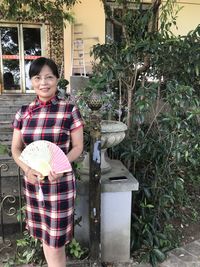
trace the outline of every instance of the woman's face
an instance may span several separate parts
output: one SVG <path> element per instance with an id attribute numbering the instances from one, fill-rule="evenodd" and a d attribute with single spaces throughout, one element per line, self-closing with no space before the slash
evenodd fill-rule
<path id="1" fill-rule="evenodd" d="M 45 65 L 44 65 L 39 74 L 32 77 L 31 80 L 33 88 L 35 92 L 41 101 L 46 102 L 52 98 L 55 94 L 57 90 L 57 87 L 58 79 L 53 73 L 49 66 Z"/>

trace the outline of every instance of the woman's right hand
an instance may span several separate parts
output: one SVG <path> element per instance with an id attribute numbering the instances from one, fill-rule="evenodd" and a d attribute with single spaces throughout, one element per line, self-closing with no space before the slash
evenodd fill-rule
<path id="1" fill-rule="evenodd" d="M 38 183 L 39 179 L 39 177 L 42 177 L 42 174 L 39 172 L 29 167 L 28 167 L 25 172 L 24 172 L 27 179 L 30 183 L 34 184 Z"/>

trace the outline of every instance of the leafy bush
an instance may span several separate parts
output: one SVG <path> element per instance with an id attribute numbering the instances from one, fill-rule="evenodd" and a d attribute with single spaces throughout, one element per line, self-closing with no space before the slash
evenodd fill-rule
<path id="1" fill-rule="evenodd" d="M 16 243 L 16 252 L 14 256 L 15 257 L 10 257 L 5 264 L 4 267 L 14 267 L 18 265 L 25 264 L 36 264 L 40 266 L 44 265 L 46 261 L 44 255 L 41 241 L 30 236 L 28 232 L 29 231 L 24 231 L 22 238 L 17 240 Z M 77 240 L 73 239 L 72 240 L 66 247 L 66 253 L 71 257 L 75 259 L 81 259 L 81 258 L 86 256 L 88 252 L 87 249 L 81 247 L 81 246 Z"/>
<path id="2" fill-rule="evenodd" d="M 16 243 L 16 252 L 14 256 L 15 257 L 9 258 L 9 259 L 4 266 L 5 267 L 9 267 L 16 266 L 22 264 L 27 264 L 34 263 L 40 265 L 38 266 L 42 266 L 45 261 L 44 255 L 43 252 L 42 245 L 40 241 L 31 237 L 27 231 L 24 231 L 23 236 L 23 238 L 17 240 Z"/>
<path id="3" fill-rule="evenodd" d="M 200 113 L 199 102 L 196 92 L 192 87 L 180 85 L 176 82 L 171 82 L 166 85 L 165 91 L 160 92 L 159 84 L 148 84 L 139 88 L 135 95 L 135 110 L 133 118 L 133 127 L 130 133 L 123 142 L 113 149 L 116 155 L 121 155 L 121 158 L 139 182 L 140 186 L 139 192 L 133 195 L 132 224 L 132 240 L 131 249 L 134 254 L 140 254 L 140 258 L 148 261 L 154 266 L 160 261 L 165 260 L 165 252 L 178 245 L 177 233 L 171 223 L 171 218 L 181 216 L 183 206 L 190 206 L 190 197 L 187 191 L 188 184 L 195 183 L 199 185 L 199 174 L 198 167 L 200 163 L 199 153 L 200 151 L 198 130 L 199 128 L 199 117 Z M 158 95 L 163 97 L 158 102 Z"/>
<path id="4" fill-rule="evenodd" d="M 158 261 L 164 261 L 166 252 L 176 246 L 178 242 L 177 231 L 172 224 L 172 218 L 177 217 L 184 219 L 185 214 L 183 210 L 187 208 L 190 214 L 198 217 L 198 213 L 193 206 L 194 194 L 199 194 L 198 190 L 200 182 L 198 167 L 199 163 L 199 137 L 198 133 L 199 125 L 199 76 L 200 62 L 198 57 L 199 53 L 199 44 L 200 26 L 185 36 L 174 36 L 170 29 L 171 25 L 176 26 L 176 20 L 178 11 L 173 0 L 165 2 L 154 1 L 145 13 L 142 7 L 142 1 L 137 1 L 139 8 L 133 11 L 128 8 L 129 1 L 116 0 L 122 7 L 121 17 L 116 17 L 105 3 L 107 15 L 111 22 L 121 27 L 123 34 L 121 42 L 112 41 L 102 45 L 98 44 L 93 48 L 94 58 L 99 60 L 94 67 L 95 75 L 104 76 L 112 91 L 117 87 L 116 95 L 118 96 L 114 107 L 118 106 L 120 111 L 117 119 L 123 120 L 128 126 L 128 132 L 124 141 L 111 150 L 115 158 L 120 158 L 138 180 L 140 185 L 139 193 L 133 195 L 132 216 L 132 240 L 131 247 L 132 253 L 156 266 Z M 159 16 L 159 26 L 157 22 L 157 16 Z M 148 23 L 148 30 L 145 29 Z"/>

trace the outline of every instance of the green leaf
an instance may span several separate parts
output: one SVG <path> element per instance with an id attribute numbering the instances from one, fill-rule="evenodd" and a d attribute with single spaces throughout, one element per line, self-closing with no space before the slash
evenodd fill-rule
<path id="1" fill-rule="evenodd" d="M 199 68 L 197 64 L 195 67 L 196 76 L 199 77 Z"/>
<path id="2" fill-rule="evenodd" d="M 110 68 L 110 70 L 108 70 L 107 75 L 108 81 L 111 81 L 112 80 L 114 75 L 113 76 L 113 72 Z"/>
<path id="3" fill-rule="evenodd" d="M 155 249 L 154 247 L 153 252 L 156 256 L 158 260 L 162 262 L 163 261 L 164 261 L 166 257 L 164 253 L 160 250 L 156 248 Z"/>

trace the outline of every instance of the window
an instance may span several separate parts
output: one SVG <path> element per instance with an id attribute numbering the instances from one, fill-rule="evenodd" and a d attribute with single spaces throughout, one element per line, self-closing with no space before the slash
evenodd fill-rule
<path id="1" fill-rule="evenodd" d="M 28 76 L 28 73 L 31 61 L 43 55 L 44 48 L 44 42 L 42 42 L 43 36 L 44 26 L 40 25 L 18 24 L 5 24 L 1 23 L 0 26 L 0 75 L 1 87 L 3 92 L 21 92 L 23 93 L 32 91 L 30 83 Z"/>
<path id="2" fill-rule="evenodd" d="M 123 34 L 122 27 L 119 25 L 112 22 L 111 20 L 107 18 L 106 21 L 106 42 L 108 43 L 114 41 L 118 43 L 121 42 Z M 122 9 L 120 8 L 113 8 L 112 11 L 112 17 L 115 19 L 120 19 L 122 15 Z"/>
<path id="3" fill-rule="evenodd" d="M 123 32 L 122 27 L 121 25 L 114 22 L 113 23 L 113 19 L 117 21 L 120 21 L 123 15 L 123 13 L 122 6 L 118 5 L 115 0 L 107 0 L 106 3 L 109 10 L 109 15 L 114 19 L 106 18 L 106 43 L 115 42 L 120 43 L 122 40 L 123 36 Z M 132 19 L 136 20 L 137 16 L 136 11 L 140 11 L 141 16 L 143 16 L 148 9 L 150 5 L 148 4 L 143 3 L 139 5 L 134 2 L 136 1 L 131 0 L 126 3 L 128 3 L 128 7 L 131 12 L 132 16 Z M 148 29 L 148 21 L 145 28 L 145 31 L 149 30 Z"/>

